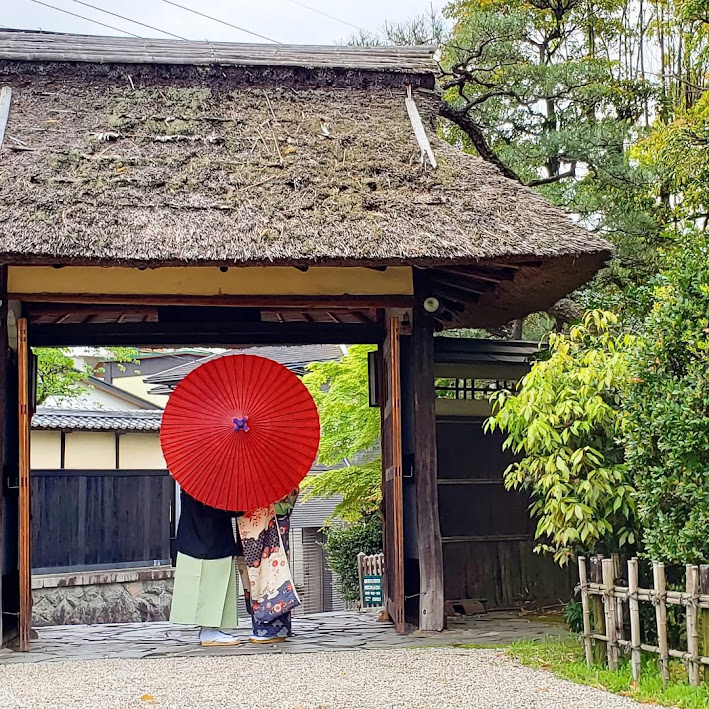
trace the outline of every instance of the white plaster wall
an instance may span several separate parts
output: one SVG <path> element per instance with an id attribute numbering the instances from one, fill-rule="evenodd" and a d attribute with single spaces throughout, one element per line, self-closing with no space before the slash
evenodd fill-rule
<path id="1" fill-rule="evenodd" d="M 163 469 L 167 468 L 161 449 L 158 432 L 152 433 L 127 433 L 119 435 L 119 468 L 124 469 Z"/>
<path id="2" fill-rule="evenodd" d="M 74 431 L 66 433 L 65 444 L 65 469 L 115 469 L 115 437 L 113 432 L 95 432 Z"/>
<path id="3" fill-rule="evenodd" d="M 61 433 L 58 431 L 45 431 L 37 430 L 31 432 L 30 443 L 30 465 L 31 469 L 40 470 L 61 469 Z"/>

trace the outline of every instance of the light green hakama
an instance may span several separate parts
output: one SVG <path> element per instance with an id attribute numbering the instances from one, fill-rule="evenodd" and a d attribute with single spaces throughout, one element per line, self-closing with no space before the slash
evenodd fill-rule
<path id="1" fill-rule="evenodd" d="M 237 584 L 233 557 L 210 560 L 202 560 L 178 553 L 175 572 L 173 596 L 170 618 L 171 623 L 217 628 L 237 628 Z"/>

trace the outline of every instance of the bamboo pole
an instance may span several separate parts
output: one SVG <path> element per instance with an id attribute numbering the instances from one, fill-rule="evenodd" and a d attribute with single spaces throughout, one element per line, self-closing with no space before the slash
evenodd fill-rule
<path id="1" fill-rule="evenodd" d="M 669 679 L 669 659 L 667 635 L 666 589 L 665 568 L 663 563 L 653 562 L 653 582 L 655 593 L 654 601 L 656 614 L 656 618 L 659 653 L 660 657 L 659 662 L 662 679 L 665 687 Z"/>
<path id="2" fill-rule="evenodd" d="M 617 616 L 615 599 L 613 592 L 615 584 L 614 571 L 614 563 L 612 559 L 603 559 L 602 564 L 602 576 L 604 589 L 603 602 L 605 616 L 606 636 L 608 637 L 607 648 L 606 646 L 608 666 L 611 671 L 617 670 L 618 666 L 617 621 Z"/>
<path id="3" fill-rule="evenodd" d="M 593 646 L 591 634 L 591 618 L 588 589 L 588 582 L 586 562 L 586 557 L 578 557 L 579 573 L 583 619 L 583 632 L 586 662 L 589 668 L 593 663 Z"/>
<path id="4" fill-rule="evenodd" d="M 709 609 L 702 609 L 699 614 L 699 633 L 700 651 L 703 656 L 709 656 Z M 701 595 L 705 595 L 709 594 L 709 564 L 704 564 L 699 567 L 700 583 L 700 591 Z M 702 672 L 704 682 L 709 683 L 709 668 L 705 665 Z"/>
<path id="5" fill-rule="evenodd" d="M 637 595 L 638 587 L 638 562 L 637 558 L 633 558 L 628 561 L 628 589 L 629 609 L 631 636 L 631 658 L 632 674 L 634 681 L 638 681 L 641 673 L 640 623 L 639 604 Z"/>
<path id="6" fill-rule="evenodd" d="M 605 635 L 604 611 L 602 597 L 595 595 L 590 598 L 590 603 L 592 615 L 592 625 L 594 634 Z M 595 584 L 601 585 L 602 581 L 602 563 L 603 559 L 602 555 L 597 555 L 591 558 L 591 581 Z M 597 640 L 593 644 L 593 661 L 597 664 L 603 664 L 606 657 L 606 642 Z"/>
<path id="7" fill-rule="evenodd" d="M 624 614 L 624 600 L 625 596 L 620 594 L 616 595 L 614 593 L 614 598 L 616 630 L 616 636 L 618 640 L 625 640 Z M 622 562 L 621 557 L 619 553 L 614 553 L 610 555 L 613 562 L 613 572 L 614 584 L 623 577 Z"/>
<path id="8" fill-rule="evenodd" d="M 698 620 L 698 609 L 697 602 L 699 595 L 699 568 L 695 565 L 688 564 L 686 567 L 686 591 L 691 600 L 686 607 L 686 617 L 687 649 L 690 656 L 688 663 L 688 668 L 689 682 L 691 686 L 698 686 L 700 682 L 699 645 Z"/>

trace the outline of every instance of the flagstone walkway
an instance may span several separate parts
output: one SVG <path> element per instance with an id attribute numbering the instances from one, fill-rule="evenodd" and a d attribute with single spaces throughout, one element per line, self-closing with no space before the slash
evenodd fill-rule
<path id="1" fill-rule="evenodd" d="M 256 645 L 246 642 L 251 630 L 247 619 L 242 620 L 237 634 L 245 640 L 241 645 L 228 647 L 200 647 L 196 628 L 159 623 L 110 624 L 87 626 L 60 626 L 35 629 L 39 638 L 32 640 L 30 652 L 0 651 L 0 664 L 109 659 L 173 658 L 236 655 L 247 655 L 321 652 L 325 651 L 467 645 L 498 646 L 517 640 L 565 635 L 567 631 L 558 623 L 548 622 L 539 617 L 521 616 L 515 613 L 490 613 L 452 621 L 448 630 L 441 633 L 422 633 L 418 631 L 398 636 L 389 622 L 378 622 L 376 613 L 349 611 L 295 617 L 293 621 L 294 637 L 283 643 L 267 645 Z"/>

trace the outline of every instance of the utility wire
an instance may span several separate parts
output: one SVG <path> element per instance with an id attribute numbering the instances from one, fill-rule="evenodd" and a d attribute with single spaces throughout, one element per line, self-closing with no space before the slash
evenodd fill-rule
<path id="1" fill-rule="evenodd" d="M 186 40 L 186 38 L 173 33 L 124 16 L 116 13 L 91 4 L 82 0 L 72 0 L 72 2 L 85 6 L 94 10 L 108 14 L 118 18 L 141 26 L 181 40 Z"/>
<path id="2" fill-rule="evenodd" d="M 124 34 L 137 38 L 141 38 L 140 36 L 127 31 L 84 16 L 67 10 L 42 1 L 43 0 L 29 0 L 29 1 L 64 13 L 72 16 Z"/>
<path id="3" fill-rule="evenodd" d="M 161 0 L 162 2 L 211 20 L 238 30 L 245 33 L 276 44 L 283 44 L 276 40 L 233 24 L 226 21 L 201 12 L 180 4 L 171 0 Z"/>
<path id="4" fill-rule="evenodd" d="M 340 23 L 362 32 L 367 32 L 364 28 L 342 19 L 334 16 L 297 0 L 287 0 L 287 1 L 316 13 Z"/>

